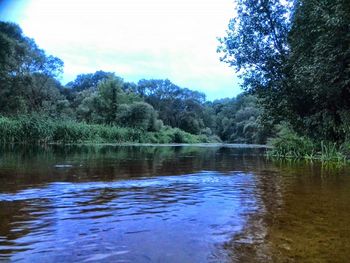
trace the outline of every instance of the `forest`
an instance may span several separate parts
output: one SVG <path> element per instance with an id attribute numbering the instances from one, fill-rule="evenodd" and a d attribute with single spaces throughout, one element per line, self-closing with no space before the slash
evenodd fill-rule
<path id="1" fill-rule="evenodd" d="M 203 93 L 180 87 L 168 80 L 144 79 L 136 83 L 126 82 L 114 72 L 99 71 L 92 73 L 83 73 L 64 86 L 58 79 L 63 70 L 63 61 L 56 57 L 48 55 L 36 45 L 35 41 L 25 36 L 19 26 L 11 23 L 0 22 L 1 57 L 0 136 L 2 142 L 133 142 L 169 143 L 217 142 L 264 143 L 267 135 L 260 126 L 259 118 L 261 110 L 257 103 L 257 97 L 250 95 L 241 95 L 236 98 L 219 100 L 211 102 L 207 101 Z"/>
<path id="2" fill-rule="evenodd" d="M 230 21 L 225 36 L 219 37 L 218 50 L 222 61 L 235 69 L 240 76 L 244 92 L 236 97 L 212 101 L 207 101 L 204 93 L 178 86 L 167 79 L 144 79 L 134 83 L 126 82 L 117 73 L 102 71 L 82 73 L 64 86 L 59 80 L 64 64 L 59 58 L 47 54 L 37 46 L 34 40 L 24 35 L 20 27 L 14 23 L 0 22 L 0 141 L 5 142 L 80 142 L 84 141 L 111 142 L 149 142 L 156 143 L 187 142 L 270 143 L 275 146 L 275 154 L 282 156 L 311 156 L 320 151 L 339 153 L 340 149 L 345 155 L 349 150 L 350 132 L 350 2 L 346 0 L 324 0 L 320 1 L 302 0 L 238 0 L 236 13 Z"/>

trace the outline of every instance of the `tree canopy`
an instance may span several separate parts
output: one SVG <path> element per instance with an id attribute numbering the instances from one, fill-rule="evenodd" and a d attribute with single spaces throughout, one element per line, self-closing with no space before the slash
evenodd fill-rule
<path id="1" fill-rule="evenodd" d="M 44 106 L 43 103 L 50 101 L 55 101 L 62 99 L 55 97 L 58 94 L 52 90 L 60 85 L 54 78 L 58 76 L 62 71 L 63 67 L 63 62 L 58 58 L 47 54 L 37 46 L 34 40 L 23 35 L 22 31 L 18 25 L 12 23 L 0 22 L 0 111 L 12 114 L 20 112 L 26 112 L 33 108 L 38 109 Z"/>
<path id="2" fill-rule="evenodd" d="M 297 132 L 315 138 L 334 141 L 345 141 L 349 127 L 349 92 L 350 76 L 349 72 L 350 14 L 350 1 L 342 0 L 331 1 L 289 0 L 237 0 L 237 16 L 230 21 L 226 36 L 222 38 L 219 50 L 222 55 L 222 60 L 239 71 L 244 81 L 242 86 L 250 92 L 257 95 L 264 108 L 266 114 L 277 123 L 281 121 L 288 121 Z"/>

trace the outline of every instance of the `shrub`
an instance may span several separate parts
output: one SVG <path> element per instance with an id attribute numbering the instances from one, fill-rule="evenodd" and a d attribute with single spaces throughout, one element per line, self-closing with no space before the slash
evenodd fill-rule
<path id="1" fill-rule="evenodd" d="M 268 151 L 268 155 L 274 157 L 290 158 L 317 159 L 323 161 L 337 161 L 335 162 L 345 161 L 346 156 L 336 144 L 322 141 L 318 143 L 313 142 L 310 138 L 300 136 L 286 126 L 282 126 L 279 132 L 277 137 L 270 140 L 270 144 L 273 148 Z"/>
<path id="2" fill-rule="evenodd" d="M 275 156 L 281 157 L 302 158 L 306 155 L 311 155 L 314 153 L 315 147 L 311 140 L 308 138 L 297 135 L 296 133 L 286 126 L 282 126 L 279 131 L 276 138 L 270 139 L 269 143 L 273 148 L 269 153 L 270 155 Z"/>

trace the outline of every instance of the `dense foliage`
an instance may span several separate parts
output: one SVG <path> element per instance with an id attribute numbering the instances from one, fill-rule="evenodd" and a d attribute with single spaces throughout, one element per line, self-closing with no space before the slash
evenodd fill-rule
<path id="1" fill-rule="evenodd" d="M 229 28 L 226 36 L 221 39 L 221 44 L 219 48 L 223 61 L 228 63 L 239 71 L 244 81 L 244 87 L 250 92 L 257 95 L 263 106 L 265 115 L 262 119 L 269 120 L 276 124 L 282 121 L 287 121 L 300 137 L 304 135 L 314 139 L 341 143 L 349 139 L 350 115 L 350 2 L 346 0 L 324 0 L 320 1 L 302 0 L 237 0 L 237 16 L 230 21 Z"/>
<path id="2" fill-rule="evenodd" d="M 293 124 L 298 131 L 305 129 L 308 135 L 318 138 L 328 138 L 335 141 L 343 141 L 349 136 L 350 118 L 350 2 L 346 0 L 303 1 L 299 0 L 296 6 L 292 29 L 290 33 L 290 44 L 291 52 L 288 63 L 290 74 L 290 81 L 293 85 L 292 96 L 297 98 L 292 110 L 299 118 Z"/>
<path id="3" fill-rule="evenodd" d="M 291 5 L 290 1 L 270 0 L 264 0 L 260 1 L 252 0 L 237 0 L 237 14 L 235 18 L 231 19 L 226 36 L 220 39 L 221 44 L 218 50 L 222 56 L 222 60 L 237 70 L 240 74 L 243 80 L 243 86 L 246 90 L 251 91 L 258 95 L 262 100 L 266 109 L 273 109 L 267 113 L 275 117 L 279 116 L 283 118 L 289 114 L 287 103 L 288 97 L 285 96 L 286 82 L 286 64 L 289 54 L 288 35 L 291 25 L 290 21 Z"/>
<path id="4" fill-rule="evenodd" d="M 212 108 L 214 112 L 214 120 L 215 122 L 213 130 L 225 141 L 243 143 L 250 143 L 265 142 L 268 137 L 272 134 L 273 130 L 266 130 L 267 125 L 263 125 L 261 117 L 263 110 L 259 105 L 256 97 L 249 95 L 240 95 L 236 97 L 238 98 L 218 100 L 208 104 L 210 108 Z"/>
<path id="5" fill-rule="evenodd" d="M 63 62 L 59 59 L 55 57 L 46 55 L 44 51 L 38 48 L 33 39 L 24 36 L 20 28 L 15 24 L 0 22 L 0 112 L 8 114 L 21 113 L 27 113 L 33 110 L 38 110 L 44 107 L 47 109 L 58 107 L 62 103 L 64 103 L 64 99 L 58 91 L 60 84 L 54 77 L 58 75 L 62 70 L 63 66 Z"/>

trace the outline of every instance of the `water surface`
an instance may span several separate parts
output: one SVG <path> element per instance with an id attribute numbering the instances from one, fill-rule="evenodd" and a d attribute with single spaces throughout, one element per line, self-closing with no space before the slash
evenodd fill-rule
<path id="1" fill-rule="evenodd" d="M 158 147 L 150 146 L 110 146 L 94 146 L 2 147 L 0 158 L 0 260 L 26 262 L 254 262 L 347 262 L 350 245 L 350 179 L 347 167 L 335 168 L 319 164 L 271 162 L 262 156 L 263 149 L 244 148 L 169 146 Z"/>

